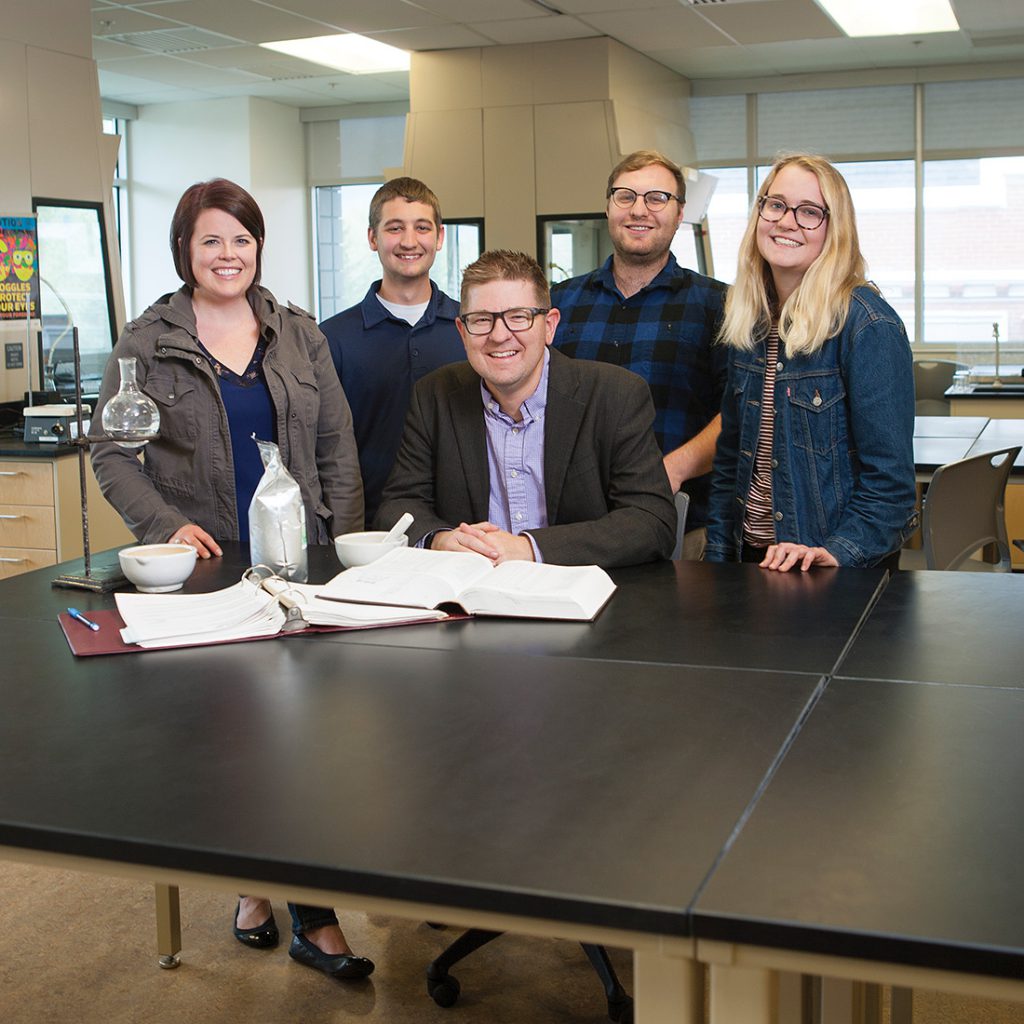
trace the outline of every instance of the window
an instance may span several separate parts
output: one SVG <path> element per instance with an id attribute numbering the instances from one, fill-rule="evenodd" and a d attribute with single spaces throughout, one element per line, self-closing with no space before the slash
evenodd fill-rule
<path id="1" fill-rule="evenodd" d="M 130 239 L 128 220 L 129 191 L 126 141 L 129 121 L 121 118 L 105 117 L 102 123 L 104 134 L 121 136 L 117 162 L 115 168 L 112 192 L 112 201 L 120 260 L 122 281 L 126 308 L 132 308 L 130 297 L 130 277 L 128 270 L 130 263 L 129 245 Z"/>
<path id="2" fill-rule="evenodd" d="M 367 239 L 368 210 L 371 199 L 382 183 L 319 187 L 315 189 L 315 218 L 318 312 L 321 321 L 361 301 L 370 285 L 380 277 L 380 265 L 376 254 L 369 247 Z"/>
<path id="3" fill-rule="evenodd" d="M 381 278 L 381 268 L 377 254 L 370 249 L 367 236 L 370 201 L 382 182 L 317 187 L 314 191 L 317 279 L 318 317 L 323 320 L 360 302 L 373 282 Z M 478 220 L 456 220 L 445 223 L 445 242 L 432 267 L 431 277 L 442 291 L 457 299 L 464 267 L 481 255 L 483 242 L 483 222 Z"/>
<path id="4" fill-rule="evenodd" d="M 437 257 L 431 271 L 431 277 L 442 291 L 458 301 L 460 293 L 463 270 L 480 256 L 484 250 L 483 221 L 478 219 L 445 221 L 445 238 L 442 250 Z"/>
<path id="5" fill-rule="evenodd" d="M 690 98 L 690 124 L 704 171 L 720 178 L 708 215 L 715 276 L 728 282 L 735 278 L 735 246 L 746 220 L 745 175 L 752 166 L 760 183 L 776 151 L 819 151 L 834 160 L 851 188 L 868 276 L 902 317 L 912 340 L 932 353 L 981 363 L 991 358 L 995 330 L 1013 362 L 1024 350 L 1024 265 L 1019 243 L 1024 207 L 1024 75 L 999 79 L 942 81 L 923 84 L 698 96 Z M 913 152 L 920 138 L 924 150 L 918 163 Z"/>
<path id="6" fill-rule="evenodd" d="M 600 267 L 611 253 L 612 249 L 606 218 L 603 214 L 559 217 L 538 217 L 538 251 L 541 264 L 550 283 L 556 284 Z"/>
<path id="7" fill-rule="evenodd" d="M 111 282 L 101 204 L 66 200 L 35 199 L 33 204 L 37 216 L 42 336 L 41 370 L 46 384 L 67 395 L 74 392 L 71 325 L 78 329 L 84 393 L 96 393 L 115 335 Z"/>
<path id="8" fill-rule="evenodd" d="M 935 161 L 924 162 L 924 341 L 954 347 L 968 343 L 992 346 L 994 331 L 998 329 L 1000 341 L 1024 343 L 1024 252 L 1019 244 L 1024 228 L 1024 156 Z"/>
<path id="9" fill-rule="evenodd" d="M 835 164 L 849 186 L 855 211 L 861 250 L 867 262 L 867 277 L 877 285 L 885 298 L 903 320 L 909 335 L 913 335 L 915 312 L 915 188 L 913 160 L 901 161 L 882 161 Z"/>
<path id="10" fill-rule="evenodd" d="M 727 168 L 702 168 L 706 173 L 716 178 L 717 182 L 707 213 L 708 230 L 713 265 L 706 271 L 716 278 L 731 284 L 735 279 L 738 252 L 740 243 L 748 221 L 751 199 L 747 193 L 747 173 L 744 167 Z"/>

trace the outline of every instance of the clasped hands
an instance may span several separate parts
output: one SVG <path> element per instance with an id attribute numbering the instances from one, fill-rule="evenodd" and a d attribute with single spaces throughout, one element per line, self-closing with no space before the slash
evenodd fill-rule
<path id="1" fill-rule="evenodd" d="M 488 558 L 496 565 L 512 560 L 534 561 L 533 548 L 528 537 L 510 533 L 487 521 L 474 524 L 462 523 L 455 529 L 438 532 L 432 540 L 430 549 L 476 553 Z"/>

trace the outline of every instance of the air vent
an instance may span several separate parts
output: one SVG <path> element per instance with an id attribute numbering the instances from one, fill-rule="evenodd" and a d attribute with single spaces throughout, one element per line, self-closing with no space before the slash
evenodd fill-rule
<path id="1" fill-rule="evenodd" d="M 127 33 L 104 36 L 103 38 L 128 45 L 151 53 L 174 54 L 200 51 L 242 45 L 240 41 L 231 37 L 194 28 L 183 27 L 179 29 L 159 30 Z"/>

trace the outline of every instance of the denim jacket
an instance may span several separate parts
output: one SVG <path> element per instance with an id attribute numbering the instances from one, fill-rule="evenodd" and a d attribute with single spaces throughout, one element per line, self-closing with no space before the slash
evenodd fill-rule
<path id="1" fill-rule="evenodd" d="M 913 454 L 914 392 L 911 351 L 904 326 L 895 312 L 872 288 L 861 286 L 854 290 L 845 326 L 815 353 L 788 359 L 780 349 L 775 388 L 772 499 L 777 541 L 825 547 L 841 566 L 871 566 L 898 548 L 916 527 L 914 458 Z M 711 561 L 737 560 L 740 556 L 744 515 L 751 482 L 760 425 L 760 405 L 763 393 L 766 346 L 763 342 L 749 351 L 732 349 L 712 478 L 706 558 Z"/>

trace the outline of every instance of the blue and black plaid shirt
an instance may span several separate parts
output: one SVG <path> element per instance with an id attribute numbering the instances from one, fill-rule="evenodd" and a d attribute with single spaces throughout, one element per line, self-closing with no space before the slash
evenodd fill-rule
<path id="1" fill-rule="evenodd" d="M 600 269 L 561 283 L 552 288 L 552 302 L 562 313 L 553 345 L 569 356 L 603 361 L 624 367 L 643 377 L 649 383 L 655 408 L 654 432 L 663 453 L 669 453 L 699 433 L 719 412 L 727 374 L 726 347 L 713 344 L 722 320 L 727 285 L 681 267 L 670 253 L 668 263 L 650 283 L 628 299 L 622 297 L 613 277 L 611 256 Z M 691 499 L 687 527 L 704 526 L 710 474 L 683 484 Z"/>

